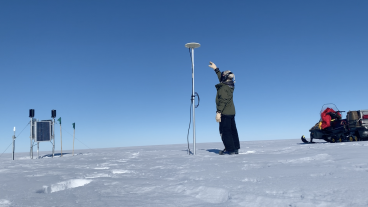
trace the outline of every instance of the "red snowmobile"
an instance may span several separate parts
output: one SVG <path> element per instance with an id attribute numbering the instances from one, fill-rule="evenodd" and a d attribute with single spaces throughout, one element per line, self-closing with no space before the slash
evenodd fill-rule
<path id="1" fill-rule="evenodd" d="M 322 139 L 328 142 L 334 143 L 337 142 L 362 141 L 368 141 L 368 110 L 349 111 L 346 116 L 346 119 L 342 119 L 341 113 L 346 111 L 339 111 L 335 104 L 324 104 L 320 112 L 320 121 L 313 126 L 310 130 L 310 141 L 307 141 L 304 135 L 300 139 L 305 143 L 314 143 L 312 139 Z"/>

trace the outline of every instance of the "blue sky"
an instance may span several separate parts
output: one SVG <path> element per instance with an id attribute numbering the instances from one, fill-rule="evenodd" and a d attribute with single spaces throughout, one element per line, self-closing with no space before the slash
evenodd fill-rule
<path id="1" fill-rule="evenodd" d="M 34 108 L 37 119 L 50 119 L 51 109 L 57 109 L 57 116 L 63 119 L 63 149 L 72 149 L 72 123 L 76 122 L 76 137 L 90 148 L 97 148 L 186 143 L 191 91 L 191 63 L 188 49 L 183 46 L 189 42 L 198 42 L 202 46 L 195 50 L 195 91 L 199 93 L 201 101 L 196 111 L 197 142 L 221 142 L 215 119 L 215 85 L 218 81 L 212 69 L 207 66 L 211 60 L 222 70 L 231 70 L 236 76 L 236 86 L 234 94 L 237 125 L 241 141 L 300 138 L 303 134 L 308 136 L 308 131 L 319 119 L 319 110 L 324 103 L 334 103 L 342 110 L 368 109 L 367 83 L 368 67 L 368 1 L 362 1 L 204 1 L 88 1 L 0 1 L 0 85 L 1 89 L 0 154 L 11 142 L 12 130 L 15 125 L 19 133 L 29 121 L 28 110 Z M 16 140 L 17 152 L 29 151 L 29 126 Z M 60 149 L 60 127 L 56 126 L 56 150 Z M 52 145 L 41 142 L 40 149 L 49 151 Z M 86 148 L 82 143 L 76 141 L 76 149 Z"/>

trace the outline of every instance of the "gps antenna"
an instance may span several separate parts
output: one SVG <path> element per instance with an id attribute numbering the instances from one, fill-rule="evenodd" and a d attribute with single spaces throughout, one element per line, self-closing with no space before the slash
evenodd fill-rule
<path id="1" fill-rule="evenodd" d="M 195 128 L 195 100 L 194 83 L 194 49 L 200 47 L 200 45 L 201 44 L 192 42 L 193 43 L 189 43 L 185 44 L 185 47 L 190 49 L 191 50 L 192 68 L 192 96 L 191 98 L 193 110 L 193 154 L 196 155 L 196 145 Z"/>

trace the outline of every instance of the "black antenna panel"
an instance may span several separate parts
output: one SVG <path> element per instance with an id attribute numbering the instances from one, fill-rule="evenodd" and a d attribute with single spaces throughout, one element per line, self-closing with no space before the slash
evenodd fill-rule
<path id="1" fill-rule="evenodd" d="M 51 113 L 51 117 L 54 118 L 56 117 L 56 110 L 52 110 Z"/>
<path id="2" fill-rule="evenodd" d="M 34 109 L 30 109 L 29 112 L 29 117 L 32 118 L 33 118 L 35 114 L 35 110 Z"/>

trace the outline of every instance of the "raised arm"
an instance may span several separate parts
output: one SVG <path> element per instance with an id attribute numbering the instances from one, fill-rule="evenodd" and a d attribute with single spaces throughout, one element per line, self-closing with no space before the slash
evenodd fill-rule
<path id="1" fill-rule="evenodd" d="M 210 63 L 209 67 L 213 69 L 214 69 L 214 70 L 218 77 L 219 81 L 220 83 L 221 81 L 221 73 L 219 69 L 218 67 L 217 69 L 217 67 L 214 63 L 210 61 Z"/>

